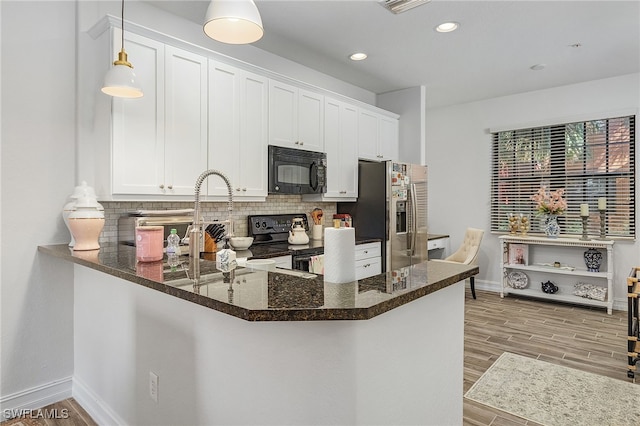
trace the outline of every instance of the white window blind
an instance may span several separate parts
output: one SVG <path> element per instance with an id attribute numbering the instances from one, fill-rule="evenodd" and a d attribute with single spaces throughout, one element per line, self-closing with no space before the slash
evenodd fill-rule
<path id="1" fill-rule="evenodd" d="M 530 233 L 540 233 L 542 218 L 536 215 L 536 203 L 530 199 L 543 185 L 549 192 L 564 188 L 568 208 L 559 220 L 562 235 L 582 235 L 580 204 L 587 203 L 589 207 L 588 234 L 595 237 L 600 235 L 600 215 L 598 211 L 598 198 L 606 197 L 605 231 L 608 238 L 635 238 L 635 115 L 621 117 L 570 123 L 526 129 L 510 130 L 492 133 L 492 175 L 491 230 L 497 232 L 509 232 L 508 221 L 509 214 L 523 214 L 531 219 Z"/>

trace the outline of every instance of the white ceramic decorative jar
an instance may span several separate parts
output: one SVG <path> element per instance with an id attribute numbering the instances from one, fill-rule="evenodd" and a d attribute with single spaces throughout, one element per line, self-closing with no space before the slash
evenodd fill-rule
<path id="1" fill-rule="evenodd" d="M 81 196 L 75 204 L 75 210 L 68 215 L 69 227 L 74 240 L 73 251 L 96 250 L 100 248 L 99 241 L 99 237 L 105 224 L 104 211 L 99 209 L 99 204 L 94 197 Z"/>
<path id="2" fill-rule="evenodd" d="M 85 197 L 96 198 L 95 192 L 93 188 L 87 185 L 86 181 L 82 181 L 80 185 L 75 187 L 74 191 L 70 197 L 68 197 L 72 200 L 65 204 L 63 208 L 62 214 L 64 222 L 68 229 L 71 234 L 71 240 L 68 247 L 74 247 L 75 241 L 69 225 L 69 216 L 72 212 L 76 210 L 76 206 L 77 200 L 81 197 Z M 97 207 L 99 211 L 104 211 L 104 207 L 96 201 Z"/>

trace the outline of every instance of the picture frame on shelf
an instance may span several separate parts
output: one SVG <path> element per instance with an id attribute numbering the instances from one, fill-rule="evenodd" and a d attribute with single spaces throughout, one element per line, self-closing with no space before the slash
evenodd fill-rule
<path id="1" fill-rule="evenodd" d="M 528 259 L 528 245 L 524 244 L 509 244 L 508 257 L 508 263 L 512 265 L 523 265 L 525 266 L 529 264 Z"/>

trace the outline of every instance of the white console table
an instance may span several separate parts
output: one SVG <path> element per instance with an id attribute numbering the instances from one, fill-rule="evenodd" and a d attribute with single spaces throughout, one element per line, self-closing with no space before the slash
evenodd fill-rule
<path id="1" fill-rule="evenodd" d="M 605 240 L 583 240 L 576 238 L 556 238 L 510 235 L 499 236 L 501 242 L 503 255 L 501 265 L 503 276 L 503 281 L 501 297 L 510 293 L 545 299 L 585 305 L 606 307 L 608 314 L 612 314 L 613 302 L 612 286 L 613 280 L 613 241 Z M 574 285 L 578 283 L 592 284 L 607 289 L 605 301 L 586 298 L 574 295 Z M 599 272 L 589 271 L 584 261 L 584 252 L 590 248 L 597 249 L 602 253 L 602 260 Z M 513 281 L 513 272 L 521 272 L 520 277 L 524 274 L 528 284 L 525 288 L 515 288 L 509 285 L 509 280 Z M 543 292 L 540 284 L 547 281 L 551 281 L 560 288 L 556 293 L 550 294 Z M 518 252 L 517 258 L 513 255 Z"/>

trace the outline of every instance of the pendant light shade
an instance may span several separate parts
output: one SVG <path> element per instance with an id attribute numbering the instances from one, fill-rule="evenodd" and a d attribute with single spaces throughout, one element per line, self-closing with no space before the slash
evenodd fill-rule
<path id="1" fill-rule="evenodd" d="M 233 44 L 245 44 L 252 43 L 260 39 L 264 33 L 262 22 L 259 12 L 253 0 L 212 0 L 207 10 L 204 26 L 204 31 L 206 35 L 213 39 L 224 43 Z"/>
<path id="2" fill-rule="evenodd" d="M 122 16 L 121 49 L 118 55 L 118 59 L 113 63 L 113 67 L 109 70 L 105 76 L 104 84 L 101 90 L 105 94 L 116 97 L 129 98 L 139 98 L 143 96 L 142 90 L 136 79 L 132 64 L 128 60 L 124 47 L 124 0 L 122 0 Z"/>

